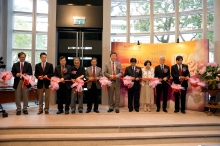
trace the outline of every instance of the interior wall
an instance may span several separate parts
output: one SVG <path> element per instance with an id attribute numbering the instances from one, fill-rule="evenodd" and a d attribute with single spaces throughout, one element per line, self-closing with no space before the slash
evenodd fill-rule
<path id="1" fill-rule="evenodd" d="M 57 27 L 79 27 L 96 28 L 102 28 L 103 22 L 103 7 L 101 6 L 73 6 L 57 5 L 57 9 L 56 24 Z M 86 17 L 85 25 L 74 25 L 73 22 L 73 16 L 79 16 Z"/>

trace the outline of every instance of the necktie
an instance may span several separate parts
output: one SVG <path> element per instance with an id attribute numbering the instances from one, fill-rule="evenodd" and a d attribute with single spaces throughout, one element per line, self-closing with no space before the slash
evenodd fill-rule
<path id="1" fill-rule="evenodd" d="M 115 75 L 115 71 L 114 62 L 112 64 L 112 71 L 113 73 L 111 74 Z"/>
<path id="2" fill-rule="evenodd" d="M 21 63 L 20 70 L 21 75 L 22 74 L 24 66 L 22 61 Z"/>
<path id="3" fill-rule="evenodd" d="M 62 79 L 64 76 L 64 66 L 61 67 Z"/>
<path id="4" fill-rule="evenodd" d="M 93 67 L 93 75 L 94 79 L 96 76 L 95 71 L 95 67 Z"/>
<path id="5" fill-rule="evenodd" d="M 42 66 L 43 72 L 45 68 L 45 66 L 44 61 Z"/>
<path id="6" fill-rule="evenodd" d="M 182 76 L 182 70 L 180 64 L 179 66 L 179 71 L 178 69 L 179 73 L 179 76 Z"/>
<path id="7" fill-rule="evenodd" d="M 162 63 L 161 67 L 162 73 L 164 69 L 163 64 Z"/>
<path id="8" fill-rule="evenodd" d="M 134 78 L 134 66 L 132 66 L 132 75 Z"/>

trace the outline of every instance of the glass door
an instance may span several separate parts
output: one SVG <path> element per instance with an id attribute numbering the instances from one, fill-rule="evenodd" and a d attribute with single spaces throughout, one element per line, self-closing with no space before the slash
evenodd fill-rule
<path id="1" fill-rule="evenodd" d="M 56 31 L 58 32 L 57 37 L 58 35 L 58 45 L 57 64 L 59 64 L 59 57 L 61 56 L 65 56 L 67 60 L 67 64 L 71 66 L 73 66 L 73 60 L 75 57 L 79 57 L 82 65 L 86 68 L 90 66 L 91 66 L 91 60 L 93 57 L 97 58 L 97 66 L 100 67 L 102 66 L 102 29 L 84 29 L 80 28 L 81 29 L 63 29 Z M 87 91 L 86 84 L 84 86 L 84 103 L 86 103 L 89 95 Z M 100 104 L 101 102 L 101 90 L 100 92 Z"/>

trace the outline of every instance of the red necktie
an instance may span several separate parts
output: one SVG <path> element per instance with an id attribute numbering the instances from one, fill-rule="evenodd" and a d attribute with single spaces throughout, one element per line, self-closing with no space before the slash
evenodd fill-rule
<path id="1" fill-rule="evenodd" d="M 62 79 L 64 76 L 64 67 L 63 65 L 61 71 L 62 75 Z"/>
<path id="2" fill-rule="evenodd" d="M 115 70 L 114 63 L 113 61 L 112 66 L 113 75 L 115 75 Z"/>
<path id="3" fill-rule="evenodd" d="M 43 72 L 45 68 L 45 66 L 44 61 L 42 66 Z"/>
<path id="4" fill-rule="evenodd" d="M 95 67 L 93 67 L 93 77 L 96 78 L 95 69 Z"/>
<path id="5" fill-rule="evenodd" d="M 179 71 L 178 69 L 179 73 L 179 76 L 182 76 L 182 70 L 180 64 L 179 66 Z"/>

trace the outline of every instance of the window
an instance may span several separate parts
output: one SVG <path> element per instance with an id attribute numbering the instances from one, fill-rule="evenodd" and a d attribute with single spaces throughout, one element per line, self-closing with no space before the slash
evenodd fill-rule
<path id="1" fill-rule="evenodd" d="M 181 42 L 202 39 L 204 34 L 203 33 L 202 19 L 203 13 L 207 13 L 207 28 L 208 28 L 206 37 L 209 39 L 209 46 L 213 51 L 214 45 L 214 37 L 213 33 L 214 21 L 213 9 L 214 5 L 214 0 L 207 0 L 207 12 L 203 11 L 203 0 L 153 0 L 153 5 L 151 6 L 150 0 L 111 0 L 111 42 L 127 42 L 126 36 L 130 38 L 130 43 L 137 43 L 137 41 L 144 43 L 169 43 L 176 42 L 175 38 L 179 38 L 180 43 Z M 179 12 L 177 13 L 178 17 L 175 19 L 175 7 L 177 4 L 179 7 Z M 150 25 L 150 20 L 154 20 L 154 26 L 152 31 Z M 175 28 L 176 20 L 180 19 L 178 28 Z M 151 7 L 155 8 L 153 14 L 150 14 L 150 9 Z M 179 36 L 175 36 L 175 31 L 179 31 Z M 128 14 L 127 9 L 127 5 L 130 9 L 130 14 Z M 126 26 L 128 21 L 130 21 L 130 26 Z M 150 36 L 154 36 L 153 40 L 150 40 Z"/>
<path id="2" fill-rule="evenodd" d="M 33 6 L 33 0 L 14 0 L 14 11 L 30 12 L 32 12 Z"/>
<path id="3" fill-rule="evenodd" d="M 184 15 L 180 16 L 179 21 L 180 19 L 179 25 L 179 29 L 182 30 L 187 30 L 200 29 L 202 26 L 202 12 L 198 12 L 198 14 L 191 15 L 191 14 L 184 13 Z"/>
<path id="4" fill-rule="evenodd" d="M 131 0 L 130 5 L 130 14 L 131 16 L 140 15 L 149 15 L 150 13 L 150 0 L 137 0 L 139 1 L 135 0 Z"/>
<path id="5" fill-rule="evenodd" d="M 22 33 L 14 33 L 13 36 L 13 40 L 14 44 L 13 45 L 13 49 L 31 49 L 32 47 L 32 34 Z"/>
<path id="6" fill-rule="evenodd" d="M 126 2 L 126 0 L 120 0 L 118 3 L 118 0 L 112 0 L 111 5 L 111 16 L 126 16 L 127 7 Z"/>
<path id="7" fill-rule="evenodd" d="M 150 30 L 150 20 L 148 19 L 132 19 L 134 20 L 130 20 L 130 31 L 131 33 L 138 32 L 149 32 Z"/>
<path id="8" fill-rule="evenodd" d="M 175 21 L 174 17 L 164 17 L 160 18 L 155 18 L 154 23 L 154 31 L 157 32 L 162 32 L 175 31 L 174 21 Z"/>
<path id="9" fill-rule="evenodd" d="M 32 29 L 32 16 L 31 14 L 23 15 L 25 14 L 21 15 L 22 14 L 18 15 L 15 14 L 14 17 L 14 30 L 26 30 L 31 31 Z"/>
<path id="10" fill-rule="evenodd" d="M 175 12 L 174 4 L 175 6 L 174 0 L 158 0 L 154 1 L 154 12 L 155 14 L 168 13 Z"/>
<path id="11" fill-rule="evenodd" d="M 14 5 L 13 9 L 14 13 L 13 20 L 13 36 L 12 47 L 13 45 L 12 52 L 12 59 L 14 64 L 18 59 L 17 54 L 22 51 L 26 53 L 26 61 L 32 63 L 32 66 L 39 62 L 40 57 L 39 56 L 41 52 L 47 52 L 47 40 L 48 18 L 48 0 L 14 0 Z M 32 61 L 33 55 L 35 58 L 35 62 Z M 36 25 L 31 24 L 36 21 Z M 32 45 L 35 44 L 37 45 Z"/>
<path id="12" fill-rule="evenodd" d="M 185 11 L 190 11 L 195 10 L 202 9 L 202 0 L 187 0 L 187 3 L 186 0 L 179 0 L 179 10 L 180 12 Z"/>

